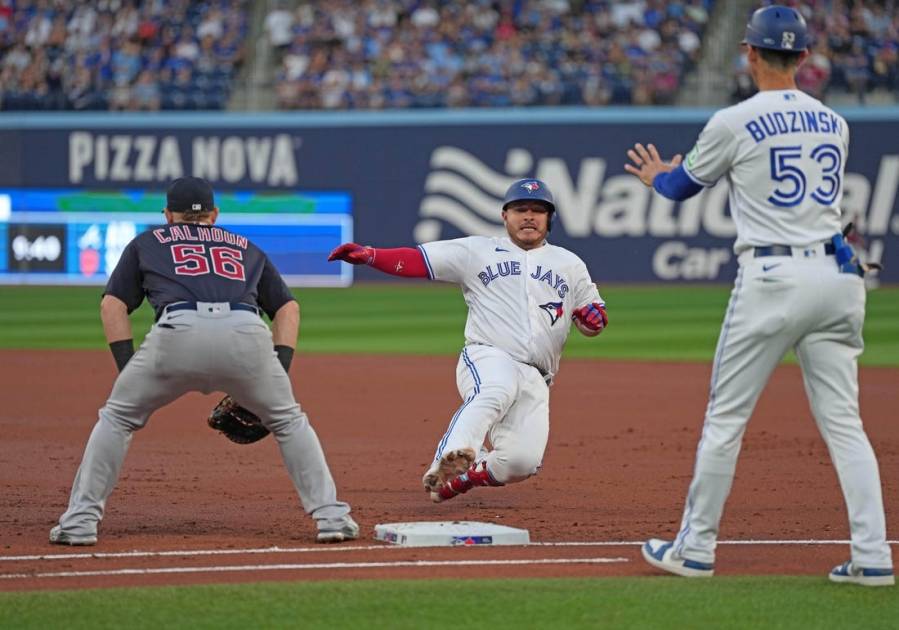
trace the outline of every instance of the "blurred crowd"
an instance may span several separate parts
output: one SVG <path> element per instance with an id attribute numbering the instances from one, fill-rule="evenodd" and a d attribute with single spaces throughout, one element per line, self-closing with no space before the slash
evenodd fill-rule
<path id="1" fill-rule="evenodd" d="M 895 0 L 813 0 L 789 1 L 785 3 L 797 8 L 807 20 L 810 36 L 810 55 L 800 68 L 797 75 L 797 84 L 804 91 L 822 100 L 839 93 L 850 93 L 862 104 L 874 94 L 891 95 L 893 99 L 899 99 L 899 3 Z M 733 96 L 736 102 L 755 92 L 743 57 L 737 61 L 737 81 Z"/>
<path id="2" fill-rule="evenodd" d="M 262 31 L 274 51 L 276 100 L 282 109 L 353 109 L 583 105 L 673 104 L 684 76 L 700 58 L 702 35 L 714 0 L 270 0 Z M 246 0 L 96 0 L 88 3 L 65 0 L 0 0 L 0 110 L 107 110 L 224 109 L 249 39 L 249 11 L 254 5 Z M 854 93 L 862 103 L 872 93 L 899 95 L 899 0 L 780 0 L 801 10 L 809 24 L 812 54 L 798 71 L 799 86 L 822 100 L 835 93 Z M 743 99 L 754 91 L 742 56 L 737 64 L 734 100 Z"/>
<path id="3" fill-rule="evenodd" d="M 0 0 L 0 110 L 113 110 L 222 109 L 226 106 L 234 71 L 242 62 L 248 29 L 246 0 L 98 0 L 86 3 L 61 0 Z"/>
<path id="4" fill-rule="evenodd" d="M 708 20 L 712 0 L 474 0 L 468 2 L 427 0 L 331 0 L 276 7 L 266 17 L 265 28 L 280 67 L 275 83 L 279 107 L 287 109 L 351 109 L 639 104 L 672 104 L 683 76 L 699 60 L 702 32 Z"/>

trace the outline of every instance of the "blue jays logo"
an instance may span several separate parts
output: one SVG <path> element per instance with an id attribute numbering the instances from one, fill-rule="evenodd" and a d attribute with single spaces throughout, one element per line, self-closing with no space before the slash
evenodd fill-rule
<path id="1" fill-rule="evenodd" d="M 538 183 L 534 181 L 529 181 L 522 184 L 521 183 L 521 187 L 525 189 L 530 193 L 532 193 L 539 189 L 540 187 Z"/>
<path id="2" fill-rule="evenodd" d="M 564 313 L 562 302 L 549 302 L 538 306 L 542 309 L 549 315 L 551 321 L 551 325 L 553 325 L 561 318 Z"/>

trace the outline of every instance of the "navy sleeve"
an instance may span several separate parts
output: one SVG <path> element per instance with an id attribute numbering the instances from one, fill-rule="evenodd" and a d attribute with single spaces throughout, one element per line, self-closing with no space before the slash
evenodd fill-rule
<path id="1" fill-rule="evenodd" d="M 691 179 L 682 166 L 679 166 L 670 172 L 658 174 L 653 180 L 653 188 L 658 192 L 667 198 L 678 201 L 682 201 L 695 195 L 701 191 L 704 187 Z"/>
<path id="2" fill-rule="evenodd" d="M 266 256 L 263 271 L 258 286 L 258 304 L 268 316 L 272 320 L 277 311 L 286 303 L 295 299 L 278 271 Z"/>
<path id="3" fill-rule="evenodd" d="M 108 281 L 103 295 L 111 295 L 123 301 L 126 305 L 129 314 L 139 307 L 144 298 L 143 282 L 136 243 L 136 238 L 127 245 Z"/>

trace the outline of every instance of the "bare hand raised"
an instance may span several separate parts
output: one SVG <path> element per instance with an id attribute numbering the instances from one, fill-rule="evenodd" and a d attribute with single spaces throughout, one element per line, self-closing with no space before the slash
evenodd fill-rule
<path id="1" fill-rule="evenodd" d="M 628 172 L 636 176 L 647 186 L 652 187 L 654 178 L 660 173 L 672 171 L 680 165 L 682 160 L 681 154 L 675 155 L 670 162 L 663 161 L 654 145 L 649 143 L 646 148 L 638 142 L 634 147 L 626 152 L 628 156 L 635 165 L 625 164 L 624 168 Z"/>

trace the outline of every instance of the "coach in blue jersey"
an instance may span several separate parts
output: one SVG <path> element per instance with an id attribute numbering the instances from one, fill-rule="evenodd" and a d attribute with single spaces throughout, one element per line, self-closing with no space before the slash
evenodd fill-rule
<path id="1" fill-rule="evenodd" d="M 293 396 L 288 372 L 298 332 L 299 307 L 267 255 L 244 237 L 214 225 L 219 214 L 210 185 L 203 179 L 187 177 L 174 181 L 167 191 L 166 225 L 142 233 L 129 243 L 109 280 L 100 306 L 104 331 L 120 372 L 90 437 L 71 492 L 69 506 L 50 533 L 50 543 L 73 545 L 95 545 L 107 498 L 113 490 L 134 431 L 144 427 L 153 412 L 190 391 L 224 391 L 258 417 L 275 438 L 303 506 L 318 524 L 317 542 L 339 542 L 356 538 L 359 532 L 346 503 L 337 500 L 336 489 L 316 434 Z M 135 354 L 129 316 L 146 298 L 154 308 L 157 321 Z M 263 312 L 272 320 L 271 331 L 261 318 Z"/>
<path id="2" fill-rule="evenodd" d="M 712 576 L 720 519 L 730 490 L 745 427 L 770 374 L 787 351 L 793 348 L 800 363 L 811 408 L 835 466 L 847 506 L 851 536 L 851 559 L 831 570 L 831 581 L 876 586 L 894 584 L 892 558 L 886 539 L 885 518 L 877 460 L 860 421 L 858 402 L 857 359 L 863 348 L 862 331 L 865 308 L 864 268 L 842 239 L 840 202 L 850 132 L 845 119 L 795 87 L 795 70 L 807 56 L 806 23 L 795 9 L 775 5 L 756 10 L 747 27 L 745 42 L 750 71 L 760 93 L 743 102 L 713 115 L 684 161 L 663 162 L 654 146 L 638 144 L 628 154 L 633 163 L 625 168 L 668 199 L 683 200 L 725 177 L 730 186 L 729 204 L 738 233 L 734 248 L 740 266 L 716 350 L 708 407 L 680 530 L 673 542 L 652 538 L 643 547 L 643 557 L 653 566 L 678 575 L 695 577 Z"/>

